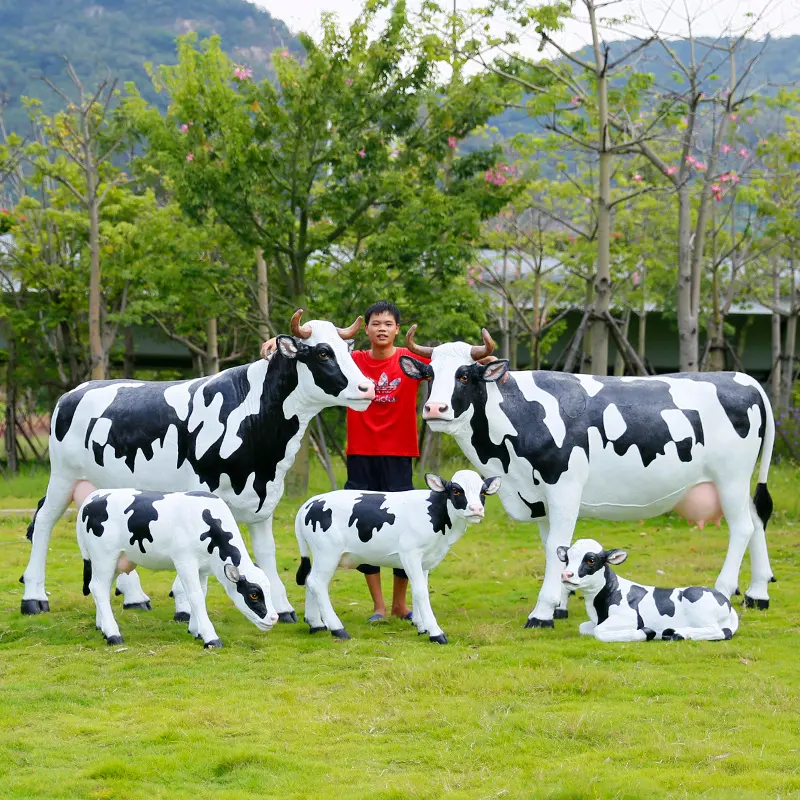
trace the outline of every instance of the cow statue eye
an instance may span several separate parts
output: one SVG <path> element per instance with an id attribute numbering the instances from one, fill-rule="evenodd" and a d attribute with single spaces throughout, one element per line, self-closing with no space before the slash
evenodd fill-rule
<path id="1" fill-rule="evenodd" d="M 256 601 L 260 598 L 257 592 L 251 592 L 249 596 L 251 600 Z"/>
<path id="2" fill-rule="evenodd" d="M 454 490 L 453 495 L 454 496 L 461 496 L 462 492 L 458 490 Z"/>
<path id="3" fill-rule="evenodd" d="M 593 566 L 595 562 L 595 561 L 594 557 L 588 557 L 586 560 L 586 561 L 589 566 Z"/>
<path id="4" fill-rule="evenodd" d="M 318 354 L 318 358 L 321 360 L 327 360 L 331 357 L 327 351 L 320 351 Z"/>
<path id="5" fill-rule="evenodd" d="M 468 381 L 468 376 L 465 374 L 459 376 L 458 380 L 462 383 L 467 383 Z"/>

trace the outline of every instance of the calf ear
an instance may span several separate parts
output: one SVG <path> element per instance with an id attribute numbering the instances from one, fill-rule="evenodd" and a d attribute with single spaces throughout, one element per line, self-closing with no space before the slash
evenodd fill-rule
<path id="1" fill-rule="evenodd" d="M 224 574 L 231 582 L 236 583 L 240 580 L 240 573 L 237 567 L 230 563 L 226 563 L 224 567 Z"/>
<path id="2" fill-rule="evenodd" d="M 606 558 L 607 563 L 614 565 L 618 565 L 624 562 L 627 558 L 628 553 L 624 550 L 616 549 L 607 552 Z"/>
<path id="3" fill-rule="evenodd" d="M 505 376 L 509 368 L 509 361 L 504 359 L 490 362 L 483 367 L 482 379 L 487 382 L 496 382 Z"/>
<path id="4" fill-rule="evenodd" d="M 401 355 L 399 359 L 399 365 L 406 376 L 415 380 L 431 380 L 433 376 L 433 372 L 430 366 L 409 356 Z"/>
<path id="5" fill-rule="evenodd" d="M 440 493 L 446 491 L 446 482 L 439 476 L 433 473 L 425 473 L 425 480 L 428 487 L 434 492 Z"/>
<path id="6" fill-rule="evenodd" d="M 488 495 L 495 494 L 499 490 L 501 483 L 501 478 L 498 476 L 494 476 L 486 479 L 483 483 L 483 492 Z"/>
<path id="7" fill-rule="evenodd" d="M 564 546 L 559 546 L 556 551 L 558 559 L 563 563 L 567 563 L 567 558 L 568 548 Z"/>

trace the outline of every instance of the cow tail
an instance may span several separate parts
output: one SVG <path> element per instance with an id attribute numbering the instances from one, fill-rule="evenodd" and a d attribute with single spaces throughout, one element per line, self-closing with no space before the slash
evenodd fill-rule
<path id="1" fill-rule="evenodd" d="M 305 585 L 308 576 L 311 570 L 311 563 L 308 546 L 302 532 L 302 524 L 299 512 L 295 520 L 295 531 L 301 558 L 301 562 L 296 574 L 296 581 L 297 585 L 301 586 Z"/>
<path id="2" fill-rule="evenodd" d="M 91 561 L 88 559 L 83 559 L 83 595 L 87 597 L 90 593 L 89 585 L 92 577 L 92 570 Z"/>
<path id="3" fill-rule="evenodd" d="M 772 456 L 775 438 L 775 422 L 770 402 L 765 392 L 761 389 L 764 406 L 765 422 L 765 429 L 761 452 L 758 481 L 753 499 L 757 514 L 766 530 L 767 523 L 773 511 L 773 502 L 767 486 L 768 473 Z"/>
<path id="4" fill-rule="evenodd" d="M 36 517 L 37 517 L 39 511 L 42 507 L 46 499 L 46 495 L 45 497 L 41 498 L 34 513 L 33 517 L 27 529 L 26 536 L 28 540 L 32 542 Z"/>

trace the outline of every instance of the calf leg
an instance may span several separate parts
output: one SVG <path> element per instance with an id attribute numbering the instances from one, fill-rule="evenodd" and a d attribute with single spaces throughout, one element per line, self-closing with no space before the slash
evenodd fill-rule
<path id="1" fill-rule="evenodd" d="M 673 629 L 670 636 L 665 636 L 662 638 L 675 640 L 680 639 L 707 640 L 723 640 L 730 637 L 730 630 L 727 636 L 721 627 L 715 625 L 704 627 L 686 627 Z"/>
<path id="2" fill-rule="evenodd" d="M 400 554 L 402 565 L 410 580 L 412 593 L 414 613 L 414 619 L 420 632 L 427 630 L 431 642 L 442 644 L 447 644 L 447 637 L 439 626 L 431 607 L 427 577 L 426 573 L 422 568 L 420 557 L 417 553 L 407 554 Z"/>
<path id="3" fill-rule="evenodd" d="M 190 630 L 197 638 L 202 638 L 205 648 L 222 648 L 222 642 L 218 637 L 209 617 L 207 611 L 203 586 L 208 576 L 201 577 L 196 564 L 175 564 L 186 594 L 191 611 Z"/>
<path id="4" fill-rule="evenodd" d="M 189 603 L 188 596 L 184 588 L 179 576 L 176 575 L 170 593 L 174 600 L 175 604 L 175 612 L 172 620 L 179 622 L 190 622 L 191 616 L 191 609 Z"/>
<path id="5" fill-rule="evenodd" d="M 129 609 L 152 610 L 149 596 L 144 593 L 137 570 L 134 570 L 129 573 L 121 573 L 117 576 L 116 585 L 116 592 L 123 595 L 123 609 Z"/>
<path id="6" fill-rule="evenodd" d="M 116 556 L 111 562 L 104 559 L 92 559 L 92 577 L 89 583 L 90 592 L 96 605 L 96 625 L 102 632 L 104 637 L 109 645 L 123 644 L 123 639 L 113 613 L 110 598 L 111 589 L 116 565 Z"/>
<path id="7" fill-rule="evenodd" d="M 609 624 L 609 619 L 606 622 L 596 625 L 593 630 L 593 635 L 599 640 L 605 642 L 622 642 L 643 641 L 647 641 L 647 635 L 645 631 L 634 626 L 630 627 L 623 624 Z"/>
<path id="8" fill-rule="evenodd" d="M 21 603 L 21 614 L 36 614 L 49 611 L 49 602 L 45 587 L 46 560 L 53 527 L 71 502 L 75 481 L 51 474 L 46 494 L 41 507 L 37 509 L 32 524 L 32 546 L 29 561 L 21 579 L 24 584 L 24 591 Z"/>
<path id="9" fill-rule="evenodd" d="M 321 617 L 323 625 L 328 628 L 334 637 L 340 639 L 349 639 L 350 637 L 336 613 L 330 600 L 328 587 L 338 565 L 338 558 L 332 559 L 318 554 L 313 561 L 311 571 L 306 579 L 306 586 L 313 596 L 312 605 L 315 603 Z"/>
<path id="10" fill-rule="evenodd" d="M 271 516 L 265 520 L 249 525 L 252 543 L 252 547 L 256 562 L 265 573 L 269 579 L 272 598 L 280 622 L 291 623 L 297 622 L 297 615 L 288 600 L 286 590 L 279 576 L 276 561 L 276 551 L 272 527 L 273 520 Z"/>
<path id="11" fill-rule="evenodd" d="M 739 572 L 744 554 L 749 545 L 754 532 L 754 526 L 751 514 L 749 491 L 749 484 L 725 484 L 721 482 L 717 486 L 723 512 L 729 527 L 729 546 L 723 566 L 714 587 L 730 599 L 738 585 Z M 768 604 L 768 596 L 761 607 L 766 608 Z"/>
<path id="12" fill-rule="evenodd" d="M 318 632 L 328 630 L 323 620 L 317 603 L 314 594 L 306 584 L 306 590 L 305 611 L 304 618 L 308 625 L 312 634 Z"/>

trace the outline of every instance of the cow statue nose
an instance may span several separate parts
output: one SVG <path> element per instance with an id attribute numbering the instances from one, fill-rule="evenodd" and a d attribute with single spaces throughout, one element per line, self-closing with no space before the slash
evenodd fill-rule
<path id="1" fill-rule="evenodd" d="M 468 508 L 469 512 L 473 515 L 477 515 L 484 516 L 484 509 L 483 505 L 479 504 L 470 504 Z"/>
<path id="2" fill-rule="evenodd" d="M 375 395 L 374 384 L 371 383 L 359 384 L 357 389 L 364 394 L 370 399 L 374 399 Z"/>
<path id="3" fill-rule="evenodd" d="M 429 414 L 443 414 L 449 409 L 449 405 L 445 404 L 426 404 L 424 407 L 425 412 Z"/>
<path id="4" fill-rule="evenodd" d="M 574 574 L 573 572 L 566 570 L 562 572 L 562 580 L 567 581 L 571 580 L 573 578 Z"/>
<path id="5" fill-rule="evenodd" d="M 268 620 L 269 624 L 273 625 L 273 626 L 277 624 L 279 617 L 277 613 L 278 612 L 273 612 L 268 615 Z"/>

